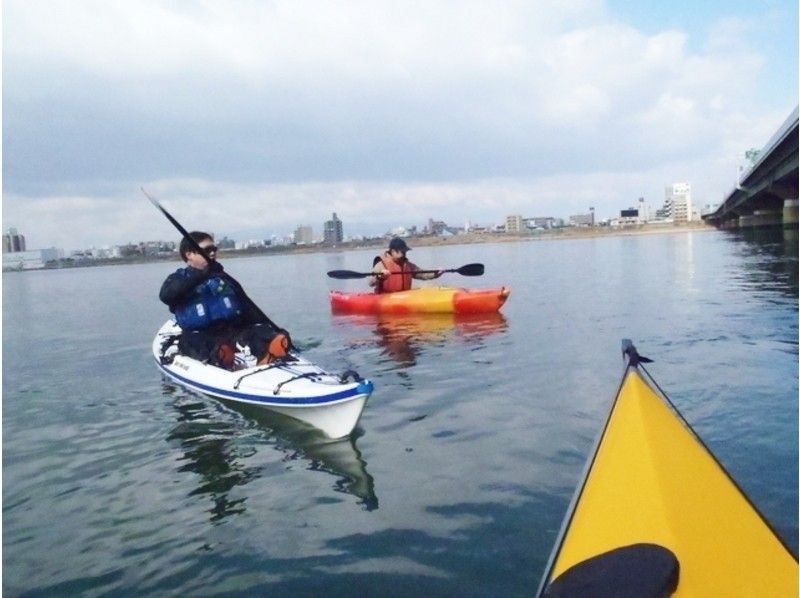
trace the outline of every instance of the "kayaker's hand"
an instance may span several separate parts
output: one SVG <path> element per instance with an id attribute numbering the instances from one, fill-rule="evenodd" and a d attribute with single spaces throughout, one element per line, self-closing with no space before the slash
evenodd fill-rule
<path id="1" fill-rule="evenodd" d="M 218 261 L 214 260 L 208 266 L 208 272 L 214 274 L 220 274 L 224 272 L 224 268 Z"/>
<path id="2" fill-rule="evenodd" d="M 385 271 L 374 271 L 372 275 L 369 279 L 368 283 L 370 286 L 377 287 L 385 278 L 388 272 L 384 270 Z"/>

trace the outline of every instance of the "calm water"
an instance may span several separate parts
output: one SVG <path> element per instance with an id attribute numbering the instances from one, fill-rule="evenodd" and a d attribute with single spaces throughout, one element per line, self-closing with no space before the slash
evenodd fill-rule
<path id="1" fill-rule="evenodd" d="M 642 353 L 654 359 L 650 372 L 795 551 L 798 543 L 798 240 L 778 231 L 745 236 L 715 232 L 415 249 L 412 256 L 420 265 L 456 267 L 475 260 L 487 264 L 483 278 L 447 277 L 446 283 L 485 286 L 508 284 L 514 290 L 500 317 L 453 321 L 449 318 L 379 322 L 371 318 L 335 317 L 328 312 L 327 290 L 361 288 L 365 281 L 333 281 L 323 275 L 328 269 L 368 269 L 374 251 L 228 260 L 227 267 L 272 319 L 289 329 L 309 358 L 336 372 L 352 367 L 377 384 L 353 440 L 330 443 L 288 420 L 231 407 L 163 381 L 150 356 L 151 339 L 168 314 L 157 298 L 158 285 L 177 263 L 3 274 L 3 589 L 6 595 L 213 594 L 246 592 L 275 595 L 527 595 L 535 590 L 569 500 L 622 373 L 620 338 L 631 337 Z"/>

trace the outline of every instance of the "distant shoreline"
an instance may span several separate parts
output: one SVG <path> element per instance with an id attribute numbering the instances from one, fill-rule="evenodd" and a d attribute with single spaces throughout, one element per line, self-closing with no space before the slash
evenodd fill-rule
<path id="1" fill-rule="evenodd" d="M 522 234 L 494 233 L 469 233 L 445 237 L 431 237 L 423 236 L 410 238 L 409 243 L 412 247 L 490 243 L 541 241 L 639 235 L 678 233 L 683 232 L 706 232 L 719 230 L 712 226 L 701 223 L 689 223 L 682 225 L 669 224 L 663 225 L 656 225 L 652 224 L 622 227 L 569 227 L 539 231 Z"/>
<path id="2" fill-rule="evenodd" d="M 696 232 L 707 232 L 719 230 L 712 226 L 699 222 L 683 224 L 649 224 L 620 227 L 597 226 L 593 227 L 569 227 L 537 231 L 521 234 L 497 233 L 465 233 L 446 237 L 429 235 L 422 235 L 406 237 L 411 247 L 430 247 L 492 243 L 527 242 L 623 236 Z M 245 257 L 313 253 L 327 253 L 372 248 L 381 249 L 387 245 L 387 238 L 376 238 L 371 240 L 346 242 L 333 246 L 320 244 L 307 246 L 280 246 L 239 250 L 224 250 L 220 252 L 220 258 L 225 260 Z M 85 259 L 78 262 L 67 263 L 24 270 L 4 269 L 3 272 L 16 272 L 54 270 L 115 265 L 126 265 L 161 262 L 179 262 L 181 258 L 175 253 L 164 255 L 143 257 L 139 256 L 119 258 Z"/>

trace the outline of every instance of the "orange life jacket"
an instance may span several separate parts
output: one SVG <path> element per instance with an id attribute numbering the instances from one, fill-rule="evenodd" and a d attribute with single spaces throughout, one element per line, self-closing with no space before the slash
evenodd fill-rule
<path id="1" fill-rule="evenodd" d="M 380 258 L 384 266 L 391 274 L 382 279 L 376 287 L 376 291 L 380 293 L 385 293 L 402 291 L 411 289 L 412 283 L 412 271 L 408 261 L 405 261 L 401 264 L 397 264 L 388 253 L 384 253 Z M 401 274 L 393 274 L 396 272 Z"/>

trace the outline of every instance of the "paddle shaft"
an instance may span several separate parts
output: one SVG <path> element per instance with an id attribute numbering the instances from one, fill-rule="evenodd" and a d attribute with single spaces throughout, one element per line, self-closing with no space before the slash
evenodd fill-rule
<path id="1" fill-rule="evenodd" d="M 383 272 L 382 276 L 402 274 L 415 274 L 422 273 L 426 274 L 431 273 L 458 273 L 465 276 L 479 276 L 483 274 L 484 270 L 483 264 L 468 264 L 458 268 L 453 269 L 431 270 L 418 270 L 411 272 Z M 346 270 L 334 270 L 327 273 L 328 277 L 340 279 L 348 279 L 365 278 L 371 276 L 381 276 L 375 272 L 362 273 Z"/>
<path id="2" fill-rule="evenodd" d="M 381 274 L 373 272 L 365 273 L 343 270 L 339 270 L 335 271 L 329 271 L 328 276 L 333 278 L 344 279 L 348 279 L 365 278 L 371 276 L 408 275 L 408 274 L 412 275 L 420 273 L 433 273 L 440 272 L 439 270 L 419 270 L 412 272 L 408 271 L 404 272 L 385 272 Z M 455 270 L 442 270 L 441 272 L 455 272 Z"/>
<path id="3" fill-rule="evenodd" d="M 422 273 L 422 274 L 442 272 L 443 273 L 450 272 L 454 272 L 457 270 L 450 269 L 446 270 L 418 270 L 411 272 L 384 272 L 382 276 L 412 274 L 410 275 L 418 274 Z M 379 275 L 373 272 L 366 275 Z"/>
<path id="4" fill-rule="evenodd" d="M 193 248 L 197 252 L 204 257 L 209 263 L 217 261 L 209 255 L 189 233 L 159 202 L 142 188 L 142 192 L 155 207 L 161 211 L 164 215 L 175 227 L 189 243 Z M 276 330 L 283 330 L 269 318 L 253 301 L 244 291 L 240 283 L 233 278 L 229 273 L 225 272 L 225 276 L 237 287 L 237 289 L 254 310 L 258 316 Z"/>

